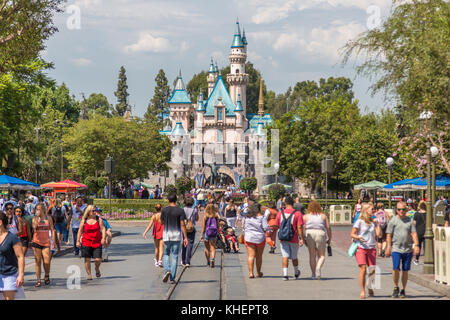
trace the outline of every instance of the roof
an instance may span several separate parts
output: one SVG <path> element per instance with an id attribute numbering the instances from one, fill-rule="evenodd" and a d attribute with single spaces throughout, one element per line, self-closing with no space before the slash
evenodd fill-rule
<path id="1" fill-rule="evenodd" d="M 236 110 L 235 108 L 234 112 L 239 112 L 244 111 L 241 101 L 241 97 L 239 93 L 238 95 L 238 99 L 236 105 Z"/>
<path id="2" fill-rule="evenodd" d="M 183 80 L 182 81 L 181 70 L 178 77 L 177 76 L 177 81 L 173 92 L 168 102 L 170 104 L 190 104 L 192 103 L 186 90 Z"/>
<path id="3" fill-rule="evenodd" d="M 231 48 L 240 47 L 244 47 L 244 42 L 242 41 L 240 29 L 239 23 L 240 22 L 236 21 L 236 30 L 234 35 L 233 42 Z"/>
<path id="4" fill-rule="evenodd" d="M 249 122 L 249 128 L 253 128 L 253 129 L 257 127 L 259 122 L 262 122 L 264 127 L 273 123 L 273 120 L 270 114 L 265 114 L 261 119 L 258 114 L 250 113 L 249 112 L 246 116 Z"/>
<path id="5" fill-rule="evenodd" d="M 185 135 L 185 131 L 181 123 L 182 122 L 177 122 L 171 134 L 173 136 L 183 136 Z"/>
<path id="6" fill-rule="evenodd" d="M 197 105 L 196 111 L 199 112 L 204 112 L 206 111 L 205 107 L 205 103 L 203 99 L 203 95 L 201 91 L 200 91 L 198 104 Z"/>
<path id="7" fill-rule="evenodd" d="M 222 102 L 225 106 L 226 112 L 226 116 L 235 116 L 234 109 L 235 111 L 236 106 L 231 98 L 223 80 L 221 75 L 219 75 L 215 85 L 210 95 L 205 104 L 206 111 L 205 116 L 214 116 L 214 109 L 218 102 L 218 98 L 221 96 Z"/>

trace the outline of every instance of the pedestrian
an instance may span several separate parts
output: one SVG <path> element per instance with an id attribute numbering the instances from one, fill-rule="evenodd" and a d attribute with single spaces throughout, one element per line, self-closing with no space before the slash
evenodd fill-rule
<path id="1" fill-rule="evenodd" d="M 176 274 L 178 262 L 178 256 L 180 249 L 180 242 L 182 239 L 182 233 L 184 237 L 183 244 L 186 248 L 188 241 L 185 225 L 186 216 L 184 210 L 177 206 L 177 198 L 176 194 L 171 194 L 168 196 L 169 206 L 162 208 L 161 219 L 162 223 L 164 226 L 163 234 L 164 248 L 163 260 L 165 272 L 166 272 L 163 278 L 163 282 L 167 282 L 170 277 L 170 283 L 173 284 L 175 283 Z"/>
<path id="2" fill-rule="evenodd" d="M 102 247 L 105 243 L 106 237 L 106 232 L 103 220 L 98 217 L 95 211 L 95 207 L 93 205 L 89 205 L 85 210 L 81 220 L 76 240 L 77 247 L 81 249 L 81 257 L 84 258 L 84 263 L 86 271 L 88 275 L 88 280 L 92 280 L 91 267 L 91 259 L 94 259 L 95 264 L 96 278 L 101 278 L 100 267 L 102 260 Z"/>
<path id="3" fill-rule="evenodd" d="M 309 252 L 310 262 L 310 266 L 312 274 L 312 279 L 321 279 L 321 270 L 325 260 L 325 252 L 327 244 L 330 245 L 332 236 L 331 228 L 327 217 L 323 212 L 319 202 L 313 200 L 309 202 L 308 207 L 307 214 L 303 216 L 304 223 L 304 233 L 306 238 L 306 242 Z"/>
<path id="4" fill-rule="evenodd" d="M 254 266 L 256 261 L 256 277 L 263 278 L 263 273 L 261 272 L 262 262 L 262 257 L 266 242 L 266 231 L 270 230 L 267 220 L 260 213 L 260 209 L 261 207 L 259 203 L 253 203 L 250 207 L 243 221 L 243 230 L 245 243 L 247 250 L 248 257 L 247 261 L 248 265 L 250 279 L 255 278 L 254 271 Z"/>
<path id="5" fill-rule="evenodd" d="M 0 290 L 5 300 L 13 300 L 16 298 L 16 294 L 19 290 L 23 292 L 23 291 L 25 260 L 20 241 L 16 235 L 8 231 L 7 227 L 9 218 L 7 216 L 3 211 L 0 211 Z"/>
<path id="6" fill-rule="evenodd" d="M 101 208 L 97 207 L 96 207 L 94 211 L 99 218 L 101 218 L 105 227 L 106 236 L 105 238 L 105 242 L 102 249 L 102 261 L 107 263 L 109 259 L 108 254 L 108 249 L 112 241 L 112 230 L 111 226 L 107 220 L 102 216 L 102 212 Z"/>
<path id="7" fill-rule="evenodd" d="M 29 197 L 26 202 L 25 209 L 25 211 L 26 215 L 30 215 L 28 216 L 34 215 L 35 211 L 34 212 L 35 205 L 33 203 L 34 198 L 33 197 Z"/>
<path id="8" fill-rule="evenodd" d="M 51 246 L 51 242 L 50 233 L 56 240 L 56 232 L 53 225 L 53 221 L 49 215 L 48 217 L 46 206 L 43 202 L 36 205 L 36 214 L 32 221 L 32 227 L 34 231 L 31 247 L 32 246 L 35 258 L 35 267 L 37 280 L 35 287 L 41 287 L 41 264 L 43 264 L 45 274 L 44 281 L 45 285 L 50 285 Z"/>
<path id="9" fill-rule="evenodd" d="M 407 201 L 408 210 L 407 212 L 407 216 L 412 220 L 413 220 L 416 213 L 417 212 L 412 199 L 410 197 Z"/>
<path id="10" fill-rule="evenodd" d="M 360 295 L 361 300 L 366 298 L 365 290 L 366 284 L 366 276 L 368 273 L 368 278 L 367 285 L 369 296 L 374 297 L 374 287 L 374 280 L 376 261 L 376 236 L 381 236 L 379 227 L 375 223 L 372 218 L 373 214 L 373 206 L 369 204 L 363 204 L 360 215 L 357 221 L 354 223 L 351 234 L 351 238 L 358 241 L 358 247 L 355 256 L 357 262 L 360 270 L 359 277 L 359 282 L 361 290 Z"/>
<path id="11" fill-rule="evenodd" d="M 383 203 L 378 203 L 377 206 L 377 210 L 375 214 L 375 217 L 376 221 L 380 228 L 381 233 L 381 237 L 377 237 L 378 257 L 384 257 L 385 255 L 386 243 L 386 232 L 387 226 L 389 222 L 389 215 L 385 212 Z"/>
<path id="12" fill-rule="evenodd" d="M 164 225 L 162 224 L 161 217 L 162 205 L 158 203 L 155 206 L 155 212 L 157 213 L 153 214 L 147 227 L 143 234 L 143 239 L 147 239 L 146 235 L 153 226 L 152 236 L 153 235 L 155 251 L 155 256 L 154 261 L 155 267 L 163 267 L 163 260 L 162 262 L 164 247 L 163 235 Z"/>
<path id="13" fill-rule="evenodd" d="M 150 195 L 147 187 L 145 187 L 142 192 L 141 197 L 143 199 L 149 199 L 149 195 Z"/>
<path id="14" fill-rule="evenodd" d="M 276 209 L 276 205 L 274 201 L 269 201 L 268 206 L 268 208 L 266 208 L 264 216 L 270 229 L 268 233 L 267 232 L 266 242 L 270 247 L 269 253 L 273 254 L 275 253 L 276 245 L 276 239 L 278 228 L 276 224 L 276 219 L 278 212 Z"/>
<path id="15" fill-rule="evenodd" d="M 57 198 L 55 201 L 55 205 L 52 209 L 51 211 L 52 217 L 54 221 L 54 225 L 59 243 L 61 243 L 65 240 L 63 238 L 64 236 L 64 230 L 66 229 L 67 225 L 68 216 L 67 213 L 65 206 L 63 206 L 61 199 Z"/>
<path id="16" fill-rule="evenodd" d="M 207 261 L 207 265 L 214 269 L 215 263 L 215 247 L 218 234 L 219 218 L 218 214 L 213 204 L 208 204 L 205 209 L 205 213 L 202 222 L 202 228 L 201 237 L 200 241 L 204 241 L 205 249 L 205 256 Z"/>
<path id="17" fill-rule="evenodd" d="M 24 208 L 20 207 L 16 207 L 14 211 L 15 211 L 15 215 L 19 221 L 19 225 L 21 225 L 21 229 L 19 229 L 18 236 L 21 242 L 23 254 L 25 257 L 28 250 L 29 243 L 31 242 L 31 231 L 29 222 L 24 218 L 25 214 Z"/>
<path id="18" fill-rule="evenodd" d="M 418 207 L 418 211 L 415 213 L 413 222 L 416 228 L 419 246 L 419 253 L 417 253 L 413 262 L 415 265 L 419 265 L 419 261 L 420 253 L 422 249 L 422 245 L 424 244 L 424 238 L 426 223 L 426 204 L 424 201 L 420 201 Z"/>
<path id="19" fill-rule="evenodd" d="M 64 206 L 66 211 L 66 219 L 64 223 L 63 236 L 63 241 L 67 244 L 65 245 L 69 245 L 69 236 L 70 224 L 68 223 L 71 210 L 72 210 L 72 203 L 71 203 L 69 194 L 66 194 L 65 199 L 65 200 L 63 203 Z"/>
<path id="20" fill-rule="evenodd" d="M 283 206 L 283 197 L 281 194 L 280 196 L 276 203 L 276 207 L 279 212 Z"/>
<path id="21" fill-rule="evenodd" d="M 387 229 L 387 241 L 386 256 L 388 257 L 392 255 L 393 267 L 393 274 L 394 290 L 392 296 L 394 298 L 405 298 L 406 294 L 405 291 L 408 279 L 408 272 L 410 269 L 412 256 L 420 253 L 419 246 L 419 241 L 415 226 L 412 219 L 407 216 L 407 208 L 405 202 L 398 202 L 396 209 L 397 215 L 390 220 Z M 402 290 L 399 291 L 400 265 L 401 263 Z"/>
<path id="22" fill-rule="evenodd" d="M 293 208 L 298 211 L 304 215 L 305 215 L 305 208 L 301 202 L 300 201 L 300 197 L 296 197 L 295 202 Z"/>
<path id="23" fill-rule="evenodd" d="M 225 208 L 224 210 L 224 214 L 227 221 L 228 226 L 229 226 L 234 229 L 235 229 L 236 225 L 236 222 L 238 218 L 237 216 L 238 214 L 238 209 L 233 200 L 231 199 L 229 199 L 228 204 Z"/>
<path id="24" fill-rule="evenodd" d="M 8 222 L 7 227 L 8 231 L 12 233 L 17 236 L 21 234 L 23 229 L 22 222 L 14 213 L 14 208 L 15 208 L 12 202 L 9 202 L 5 204 L 5 211 L 6 215 L 8 218 Z"/>
<path id="25" fill-rule="evenodd" d="M 228 244 L 227 248 L 228 247 L 233 250 L 234 253 L 239 253 L 239 247 L 237 238 L 234 231 L 231 227 L 230 227 L 226 229 L 226 235 L 225 237 Z M 220 223 L 219 224 L 220 226 Z"/>
<path id="26" fill-rule="evenodd" d="M 76 199 L 76 203 L 72 207 L 72 212 L 69 218 L 68 224 L 70 225 L 70 222 L 72 222 L 72 231 L 73 239 L 74 253 L 77 257 L 79 254 L 79 247 L 77 247 L 76 242 L 81 220 L 84 212 L 87 206 L 84 203 L 83 198 L 79 195 Z"/>
<path id="27" fill-rule="evenodd" d="M 188 243 L 186 247 L 184 245 L 182 248 L 182 266 L 189 268 L 192 255 L 192 250 L 194 245 L 196 230 L 196 223 L 199 219 L 198 210 L 194 206 L 194 199 L 191 197 L 187 197 L 184 202 L 185 204 L 184 210 L 186 218 L 185 222 L 185 226 L 186 230 Z"/>
<path id="28" fill-rule="evenodd" d="M 295 273 L 294 272 L 295 280 L 299 278 L 301 272 L 298 268 L 298 251 L 299 247 L 303 246 L 304 240 L 302 225 L 304 225 L 303 216 L 299 211 L 294 210 L 293 205 L 294 202 L 291 196 L 287 196 L 284 201 L 286 208 L 281 208 L 277 215 L 276 224 L 279 227 L 278 232 L 282 257 L 282 268 L 283 280 L 289 280 L 288 271 L 289 258 L 292 262 Z"/>
<path id="29" fill-rule="evenodd" d="M 357 199 L 355 206 L 352 216 L 352 223 L 354 224 L 358 219 L 362 209 L 361 198 Z"/>

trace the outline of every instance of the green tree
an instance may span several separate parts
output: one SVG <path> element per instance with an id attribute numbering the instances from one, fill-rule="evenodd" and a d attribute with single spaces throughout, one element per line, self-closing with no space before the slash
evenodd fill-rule
<path id="1" fill-rule="evenodd" d="M 124 116 L 129 106 L 128 101 L 128 95 L 129 97 L 128 89 L 126 71 L 124 67 L 125 66 L 121 66 L 119 74 L 119 78 L 117 87 L 117 91 L 114 93 L 117 98 L 118 103 L 116 104 L 115 108 L 114 113 L 119 116 L 122 117 Z"/>
<path id="2" fill-rule="evenodd" d="M 239 184 L 239 188 L 246 191 L 247 192 L 252 193 L 257 187 L 257 179 L 254 177 L 246 177 L 241 180 Z"/>
<path id="3" fill-rule="evenodd" d="M 18 71 L 26 71 L 25 65 L 38 58 L 40 52 L 45 49 L 44 42 L 53 34 L 58 30 L 53 23 L 53 15 L 62 11 L 61 5 L 65 0 L 44 0 L 40 1 L 18 0 L 13 1 L 3 0 L 0 3 L 0 74 L 8 72 L 13 70 Z"/>
<path id="4" fill-rule="evenodd" d="M 166 162 L 170 161 L 171 151 L 171 144 L 167 137 L 160 135 L 156 126 L 136 121 L 125 121 L 119 117 L 108 118 L 96 116 L 91 119 L 81 121 L 67 131 L 63 138 L 66 150 L 66 156 L 69 163 L 69 168 L 82 177 L 94 176 L 104 170 L 104 159 L 110 154 L 116 162 L 116 171 L 113 177 L 115 181 L 126 183 L 134 179 L 144 179 L 148 177 L 148 171 L 159 172 L 167 169 Z"/>
<path id="5" fill-rule="evenodd" d="M 169 106 L 168 102 L 170 97 L 171 91 L 165 74 L 163 69 L 160 69 L 155 79 L 156 84 L 153 96 L 148 106 L 147 111 L 144 116 L 146 121 L 150 121 L 157 122 L 160 129 L 162 129 L 165 124 L 163 121 L 163 114 L 168 114 L 169 110 Z"/>
<path id="6" fill-rule="evenodd" d="M 278 200 L 280 197 L 285 195 L 286 194 L 286 190 L 284 186 L 281 184 L 274 184 L 269 187 L 268 194 L 270 200 Z"/>
<path id="7" fill-rule="evenodd" d="M 191 190 L 194 185 L 194 181 L 188 177 L 186 176 L 182 176 L 176 180 L 176 184 L 177 194 L 183 196 Z"/>
<path id="8" fill-rule="evenodd" d="M 95 114 L 100 115 L 106 117 L 111 117 L 112 107 L 108 101 L 107 97 L 100 93 L 93 93 L 86 99 L 83 94 L 83 99 L 80 104 L 81 113 L 86 118 L 92 118 Z"/>

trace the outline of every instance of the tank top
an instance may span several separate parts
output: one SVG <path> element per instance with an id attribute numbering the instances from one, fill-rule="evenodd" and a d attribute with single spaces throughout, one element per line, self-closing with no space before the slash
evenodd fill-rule
<path id="1" fill-rule="evenodd" d="M 88 224 L 86 220 L 86 223 L 84 224 L 82 240 L 82 245 L 85 247 L 97 248 L 101 246 L 101 242 L 102 236 L 100 230 L 100 225 L 98 221 L 97 221 L 92 225 Z"/>
<path id="2" fill-rule="evenodd" d="M 237 214 L 236 211 L 235 207 L 233 205 L 233 209 L 226 209 L 226 218 L 232 218 L 236 217 Z"/>
<path id="3" fill-rule="evenodd" d="M 273 209 L 271 208 L 269 209 L 270 213 L 267 218 L 268 224 L 270 226 L 272 226 L 276 224 L 276 219 L 278 212 L 276 209 Z"/>
<path id="4" fill-rule="evenodd" d="M 35 218 L 38 219 L 37 226 L 34 233 L 33 238 L 33 242 L 41 246 L 46 247 L 51 247 L 49 222 L 47 218 L 44 220 L 40 220 L 39 222 L 39 218 Z"/>
<path id="5" fill-rule="evenodd" d="M 320 214 L 309 214 L 308 220 L 306 223 L 306 227 L 305 225 L 306 230 L 310 229 L 321 230 L 326 231 L 326 225 L 324 220 L 322 219 Z"/>
<path id="6" fill-rule="evenodd" d="M 17 219 L 14 215 L 12 218 L 12 222 L 11 223 L 7 225 L 7 230 L 11 233 L 15 235 L 19 232 L 18 229 L 17 222 L 16 224 Z"/>
<path id="7" fill-rule="evenodd" d="M 27 225 L 25 222 L 23 225 L 23 230 L 19 237 L 22 238 L 28 238 L 27 229 Z"/>
<path id="8" fill-rule="evenodd" d="M 153 238 L 158 240 L 162 239 L 163 235 L 164 225 L 160 222 L 156 221 L 158 220 L 156 218 L 154 221 L 153 230 L 153 234 L 152 232 Z"/>

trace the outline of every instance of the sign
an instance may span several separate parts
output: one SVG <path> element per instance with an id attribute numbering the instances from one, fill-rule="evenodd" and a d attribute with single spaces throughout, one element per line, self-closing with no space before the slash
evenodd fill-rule
<path id="1" fill-rule="evenodd" d="M 444 225 L 445 222 L 446 206 L 445 202 L 441 200 L 438 200 L 433 207 L 433 213 L 434 223 L 438 225 Z"/>

